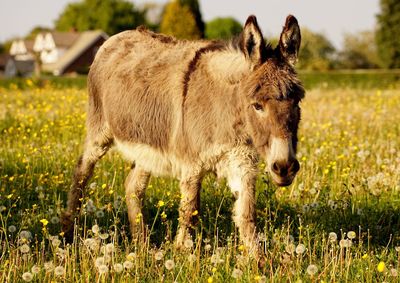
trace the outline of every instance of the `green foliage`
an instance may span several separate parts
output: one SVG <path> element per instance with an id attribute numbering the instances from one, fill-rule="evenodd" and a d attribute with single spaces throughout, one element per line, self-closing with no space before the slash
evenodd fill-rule
<path id="1" fill-rule="evenodd" d="M 195 17 L 191 11 L 188 6 L 182 5 L 177 1 L 172 1 L 166 6 L 163 18 L 161 23 L 160 30 L 162 33 L 174 36 L 181 39 L 197 39 L 201 38 L 201 33 L 196 24 Z"/>
<path id="2" fill-rule="evenodd" d="M 227 17 L 225 18 L 216 18 L 208 22 L 207 21 L 205 33 L 207 39 L 228 39 L 238 34 L 242 31 L 242 26 L 238 21 L 231 17 Z"/>
<path id="3" fill-rule="evenodd" d="M 385 67 L 390 68 L 400 68 L 400 42 L 399 38 L 400 32 L 400 2 L 397 0 L 380 0 L 381 9 L 381 13 L 377 16 L 378 26 L 376 36 L 376 40 L 378 47 L 378 51 L 383 63 Z"/>
<path id="4" fill-rule="evenodd" d="M 298 68 L 306 70 L 325 70 L 332 69 L 334 65 L 334 55 L 336 51 L 334 46 L 332 44 L 323 34 L 310 31 L 309 29 L 303 28 L 301 32 L 302 34 L 302 41 L 300 50 Z"/>
<path id="5" fill-rule="evenodd" d="M 375 36 L 374 32 L 370 31 L 365 31 L 360 33 L 354 34 L 345 34 L 344 39 L 344 49 L 339 54 L 339 67 L 347 69 L 358 69 L 379 68 L 380 62 L 377 52 L 377 48 L 375 42 Z"/>
<path id="6" fill-rule="evenodd" d="M 57 30 L 62 31 L 76 30 L 81 31 L 96 29 L 100 29 L 109 34 L 114 34 L 124 30 L 131 29 L 145 23 L 145 17 L 143 12 L 136 9 L 132 3 L 124 0 L 85 0 L 82 2 L 72 3 L 68 5 L 56 21 L 55 26 Z"/>
<path id="7" fill-rule="evenodd" d="M 179 2 L 182 6 L 186 6 L 189 8 L 195 19 L 196 25 L 199 31 L 201 39 L 202 38 L 204 37 L 205 29 L 205 25 L 203 19 L 202 21 L 202 17 L 198 0 L 179 0 Z"/>

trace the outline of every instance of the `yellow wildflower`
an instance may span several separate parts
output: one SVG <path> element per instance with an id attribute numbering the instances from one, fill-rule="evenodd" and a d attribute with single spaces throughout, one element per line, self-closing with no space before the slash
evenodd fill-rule
<path id="1" fill-rule="evenodd" d="M 382 260 L 381 263 L 380 261 L 377 267 L 378 272 L 379 272 L 381 273 L 385 271 L 386 267 L 385 268 L 385 264 Z"/>
<path id="2" fill-rule="evenodd" d="M 163 207 L 165 204 L 166 203 L 162 200 L 159 200 L 157 206 L 159 207 Z"/>
<path id="3" fill-rule="evenodd" d="M 42 226 L 47 226 L 49 222 L 47 219 L 41 219 L 40 222 L 44 225 Z"/>

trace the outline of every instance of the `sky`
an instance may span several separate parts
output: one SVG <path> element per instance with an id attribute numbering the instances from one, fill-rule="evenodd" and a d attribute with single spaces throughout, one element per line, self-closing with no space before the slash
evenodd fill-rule
<path id="1" fill-rule="evenodd" d="M 279 35 L 287 15 L 292 14 L 297 18 L 301 27 L 306 27 L 314 31 L 323 33 L 338 48 L 342 47 L 343 33 L 356 33 L 360 31 L 374 29 L 376 22 L 376 15 L 379 11 L 379 0 L 337 0 L 333 1 L 325 0 L 199 0 L 204 21 L 207 21 L 219 16 L 231 16 L 244 23 L 247 17 L 252 14 L 256 15 L 260 26 L 265 36 L 269 37 Z M 52 27 L 55 20 L 67 4 L 77 0 L 0 0 L 0 42 L 15 37 L 21 37 L 25 35 L 36 25 Z M 143 0 L 134 0 L 133 2 L 139 5 L 149 1 Z M 149 2 L 163 3 L 168 2 L 165 0 L 151 0 Z"/>

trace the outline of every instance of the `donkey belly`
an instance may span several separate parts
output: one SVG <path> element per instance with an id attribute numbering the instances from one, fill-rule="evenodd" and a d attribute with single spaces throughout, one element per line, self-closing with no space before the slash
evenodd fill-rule
<path id="1" fill-rule="evenodd" d="M 182 170 L 182 162 L 173 155 L 164 153 L 157 149 L 149 145 L 145 144 L 134 143 L 116 140 L 115 142 L 117 149 L 121 152 L 125 159 L 135 163 L 137 165 L 156 176 L 169 176 L 179 178 L 181 174 Z"/>

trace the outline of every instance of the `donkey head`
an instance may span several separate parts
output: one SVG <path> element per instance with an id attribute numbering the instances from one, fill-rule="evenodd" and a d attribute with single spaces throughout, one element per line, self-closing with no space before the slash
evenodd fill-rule
<path id="1" fill-rule="evenodd" d="M 266 45 L 255 17 L 251 15 L 247 20 L 240 38 L 240 48 L 249 64 L 251 70 L 242 83 L 243 103 L 247 131 L 258 152 L 265 160 L 267 164 L 267 170 L 271 175 L 274 182 L 280 186 L 286 186 L 291 184 L 300 167 L 299 163 L 296 158 L 297 134 L 300 117 L 300 109 L 299 102 L 304 96 L 304 90 L 293 67 L 297 60 L 301 39 L 300 30 L 296 17 L 288 15 L 278 44 L 274 50 L 270 45 Z"/>

